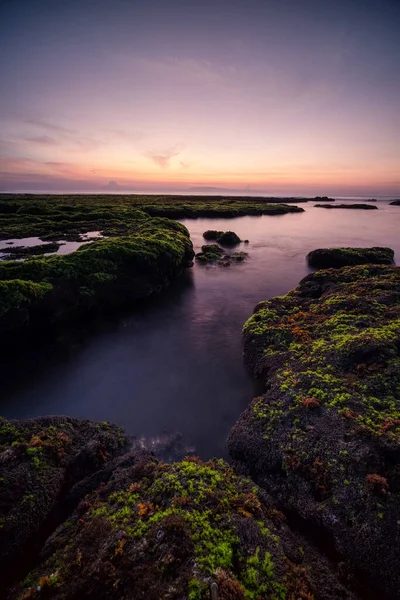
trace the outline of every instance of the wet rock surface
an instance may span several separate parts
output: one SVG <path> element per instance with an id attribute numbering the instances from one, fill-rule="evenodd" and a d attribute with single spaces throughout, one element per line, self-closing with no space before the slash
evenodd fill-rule
<path id="1" fill-rule="evenodd" d="M 245 361 L 253 375 L 265 382 L 266 392 L 253 401 L 234 427 L 228 440 L 229 450 L 237 468 L 251 477 L 272 496 L 298 527 L 307 532 L 325 553 L 344 563 L 363 585 L 362 595 L 367 598 L 399 598 L 400 582 L 399 518 L 400 508 L 400 268 L 366 265 L 321 271 L 307 277 L 289 294 L 260 303 L 244 327 Z"/>
<path id="2" fill-rule="evenodd" d="M 310 266 L 317 268 L 338 268 L 346 266 L 352 266 L 364 264 L 384 264 L 389 265 L 393 263 L 394 257 L 394 252 L 391 248 L 377 247 L 370 248 L 331 248 L 317 249 L 310 252 L 307 256 L 307 260 Z"/>
<path id="3" fill-rule="evenodd" d="M 201 252 L 196 254 L 195 258 L 199 263 L 208 264 L 216 264 L 223 267 L 229 267 L 233 263 L 239 263 L 244 261 L 248 257 L 248 253 L 244 252 L 232 252 L 225 255 L 225 250 L 216 244 L 211 244 L 207 245 L 203 245 Z"/>

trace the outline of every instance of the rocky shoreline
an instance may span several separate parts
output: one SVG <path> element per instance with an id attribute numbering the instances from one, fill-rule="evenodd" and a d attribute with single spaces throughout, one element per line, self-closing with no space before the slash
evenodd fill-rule
<path id="1" fill-rule="evenodd" d="M 341 563 L 348 565 L 357 578 L 364 582 L 363 598 L 398 598 L 400 587 L 399 515 L 400 511 L 400 412 L 399 408 L 400 386 L 400 268 L 366 265 L 317 272 L 305 278 L 296 289 L 284 296 L 260 303 L 244 328 L 244 358 L 253 375 L 265 383 L 265 393 L 254 400 L 235 425 L 228 440 L 230 454 L 240 472 L 250 475 L 302 529 L 309 531 L 318 545 Z"/>
<path id="2" fill-rule="evenodd" d="M 400 500 L 400 417 L 399 410 L 400 270 L 394 267 L 366 265 L 321 271 L 307 277 L 288 295 L 260 303 L 244 328 L 245 360 L 253 375 L 265 381 L 266 393 L 254 400 L 235 425 L 228 439 L 232 466 L 221 460 L 203 462 L 193 456 L 167 465 L 145 449 L 138 449 L 121 429 L 113 425 L 55 416 L 20 422 L 0 420 L 0 543 L 1 587 L 8 600 L 86 597 L 207 600 L 215 583 L 219 600 L 297 599 L 310 600 L 398 598 L 400 554 L 398 540 Z"/>

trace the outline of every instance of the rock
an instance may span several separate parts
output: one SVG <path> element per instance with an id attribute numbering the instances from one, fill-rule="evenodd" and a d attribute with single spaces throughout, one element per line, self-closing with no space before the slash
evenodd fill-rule
<path id="1" fill-rule="evenodd" d="M 229 231 L 227 231 L 218 236 L 217 241 L 220 244 L 224 246 L 233 246 L 238 244 L 242 241 L 240 239 L 235 232 Z"/>
<path id="2" fill-rule="evenodd" d="M 400 504 L 400 269 L 386 266 L 364 265 L 316 272 L 303 279 L 297 288 L 286 295 L 260 303 L 244 327 L 244 355 L 246 364 L 253 374 L 266 384 L 266 393 L 255 399 L 242 415 L 229 436 L 228 447 L 235 466 L 252 478 L 276 500 L 283 509 L 331 555 L 346 563 L 364 588 L 364 597 L 392 599 L 399 598 L 400 582 L 400 547 L 398 543 Z"/>
<path id="3" fill-rule="evenodd" d="M 196 254 L 196 260 L 205 263 L 214 262 L 221 258 L 221 256 L 224 252 L 222 248 L 216 244 L 212 244 L 208 245 L 202 245 L 202 252 Z"/>
<path id="4" fill-rule="evenodd" d="M 400 206 L 400 199 L 396 199 L 398 200 L 394 200 L 389 203 L 390 205 L 399 206 Z"/>
<path id="5" fill-rule="evenodd" d="M 354 209 L 371 210 L 375 210 L 379 208 L 376 206 L 372 206 L 368 204 L 359 203 L 355 203 L 353 204 L 337 204 L 333 205 L 327 204 L 316 204 L 313 206 L 329 209 Z"/>
<path id="6" fill-rule="evenodd" d="M 203 233 L 203 237 L 207 240 L 215 240 L 220 244 L 224 246 L 233 246 L 239 244 L 241 241 L 237 234 L 231 231 L 222 232 L 222 231 L 211 230 L 207 230 L 207 231 Z"/>
<path id="7" fill-rule="evenodd" d="M 210 230 L 205 231 L 203 234 L 204 239 L 209 240 L 217 240 L 219 236 L 223 234 L 223 232 L 222 231 Z"/>
<path id="8" fill-rule="evenodd" d="M 183 270 L 192 264 L 194 253 L 188 230 L 181 224 L 163 219 L 149 219 L 143 212 L 143 217 L 135 222 L 136 228 L 130 235 L 108 238 L 85 245 L 72 254 L 30 258 L 26 261 L 0 262 L 0 333 L 12 334 L 31 328 L 36 329 L 81 316 L 91 311 L 107 310 L 144 299 L 170 285 L 172 281 L 182 274 Z"/>
<path id="9" fill-rule="evenodd" d="M 124 432 L 115 425 L 85 421 L 64 417 L 46 417 L 23 421 L 8 421 L 0 417 L 0 568 L 2 575 L 0 579 L 0 590 L 16 578 L 34 561 L 51 527 L 57 526 L 66 515 L 67 510 L 75 507 L 66 502 L 66 496 L 78 482 L 99 469 L 109 460 L 126 451 L 128 441 Z"/>
<path id="10" fill-rule="evenodd" d="M 322 196 L 317 196 L 313 198 L 314 201 L 319 202 L 335 202 L 335 200 L 336 199 L 325 196 L 321 197 Z"/>
<path id="11" fill-rule="evenodd" d="M 275 507 L 268 496 L 248 479 L 238 475 L 222 460 L 203 462 L 195 456 L 173 464 L 162 463 L 149 453 L 142 451 L 116 466 L 111 476 L 107 473 L 106 482 L 82 500 L 74 513 L 49 536 L 38 562 L 25 580 L 9 591 L 8 600 L 26 598 L 76 600 L 80 598 L 146 600 L 210 599 L 210 589 L 218 587 L 218 600 L 243 600 L 247 598 L 306 598 L 318 600 L 356 599 L 354 595 L 342 585 L 327 561 L 298 535 L 291 532 L 282 514 Z"/>
<path id="12" fill-rule="evenodd" d="M 317 268 L 337 268 L 347 266 L 352 266 L 364 264 L 385 264 L 389 265 L 393 263 L 394 257 L 394 252 L 391 248 L 377 247 L 370 248 L 333 248 L 317 249 L 311 252 L 307 256 L 307 260 L 310 266 Z"/>

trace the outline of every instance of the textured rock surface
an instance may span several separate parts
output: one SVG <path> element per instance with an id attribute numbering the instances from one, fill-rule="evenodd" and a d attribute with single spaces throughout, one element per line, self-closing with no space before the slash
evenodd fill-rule
<path id="1" fill-rule="evenodd" d="M 0 417 L 0 568 L 2 575 L 0 579 L 0 590 L 22 572 L 34 559 L 49 532 L 58 524 L 73 506 L 73 496 L 67 501 L 68 496 L 76 484 L 101 468 L 104 463 L 126 451 L 127 439 L 123 431 L 114 425 L 85 421 L 64 417 L 46 417 L 25 421 L 9 421 Z M 75 501 L 80 500 L 80 494 L 75 490 Z"/>
<path id="2" fill-rule="evenodd" d="M 144 450 L 115 461 L 111 478 L 106 465 L 105 483 L 83 499 L 76 510 L 48 539 L 41 554 L 39 565 L 18 585 L 9 592 L 8 599 L 38 598 L 75 599 L 79 598 L 150 600 L 174 599 L 209 600 L 211 583 L 218 583 L 218 600 L 273 599 L 335 600 L 356 598 L 342 586 L 327 561 L 290 531 L 282 514 L 274 508 L 267 495 L 249 480 L 238 476 L 221 459 L 204 463 L 194 458 L 170 465 L 162 464 Z"/>
<path id="3" fill-rule="evenodd" d="M 239 420 L 230 434 L 229 449 L 238 467 L 250 475 L 330 553 L 348 564 L 365 584 L 365 596 L 375 598 L 399 598 L 400 582 L 400 466 L 400 268 L 368 265 L 320 271 L 305 278 L 296 289 L 284 296 L 260 303 L 244 328 L 245 360 L 252 373 L 266 383 L 266 393 L 255 399 Z"/>
<path id="4" fill-rule="evenodd" d="M 372 264 L 384 264 L 389 265 L 393 263 L 394 257 L 394 252 L 391 248 L 377 247 L 370 248 L 331 248 L 317 249 L 310 252 L 307 256 L 307 260 L 310 266 L 317 268 L 337 268 L 347 266 L 353 266 L 371 263 Z"/>

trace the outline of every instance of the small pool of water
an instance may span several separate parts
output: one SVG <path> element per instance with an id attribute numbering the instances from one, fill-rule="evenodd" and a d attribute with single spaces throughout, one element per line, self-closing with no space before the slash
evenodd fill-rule
<path id="1" fill-rule="evenodd" d="M 61 244 L 57 251 L 51 252 L 41 253 L 37 255 L 30 255 L 30 257 L 37 256 L 62 255 L 68 254 L 73 252 L 83 245 L 96 240 L 105 238 L 98 230 L 81 234 L 81 241 L 77 242 L 64 240 L 62 238 L 58 240 L 54 240 L 54 243 Z M 25 238 L 13 238 L 2 240 L 0 242 L 0 260 L 25 260 L 27 256 L 15 258 L 9 256 L 9 252 L 4 252 L 3 249 L 12 250 L 13 248 L 26 247 L 32 247 L 45 244 L 50 242 L 37 237 L 27 237 Z"/>

